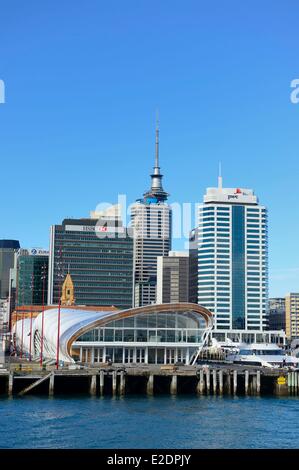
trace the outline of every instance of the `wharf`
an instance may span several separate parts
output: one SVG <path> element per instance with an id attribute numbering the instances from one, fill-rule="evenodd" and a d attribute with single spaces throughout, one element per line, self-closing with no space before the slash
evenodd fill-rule
<path id="1" fill-rule="evenodd" d="M 84 393 L 96 396 L 121 396 L 129 394 L 145 394 L 150 395 L 165 394 L 230 395 L 269 395 L 286 396 L 299 394 L 299 372 L 285 369 L 265 368 L 224 363 L 208 363 L 191 366 L 128 364 L 124 365 L 120 364 L 107 365 L 101 364 L 90 366 L 75 366 L 60 368 L 56 370 L 54 366 L 48 366 L 41 368 L 37 363 L 10 364 L 4 365 L 0 372 L 0 395 L 21 396 L 29 394 L 68 395 L 79 393 Z"/>

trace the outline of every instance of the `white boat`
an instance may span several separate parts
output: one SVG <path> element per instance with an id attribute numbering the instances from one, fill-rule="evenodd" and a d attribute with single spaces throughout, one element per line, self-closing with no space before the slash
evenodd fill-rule
<path id="1" fill-rule="evenodd" d="M 266 367 L 289 367 L 287 366 L 299 367 L 299 359 L 294 356 L 287 355 L 285 351 L 276 344 L 266 343 L 257 343 L 247 344 L 240 344 L 239 350 L 234 353 L 228 355 L 226 359 L 229 362 L 240 364 L 252 365 Z"/>
<path id="2" fill-rule="evenodd" d="M 214 338 L 212 338 L 210 349 L 210 351 L 217 351 L 222 350 L 223 352 L 230 353 L 228 352 L 233 353 L 238 351 L 240 346 L 240 342 L 234 342 L 228 338 L 227 340 L 222 342 L 218 341 Z"/>

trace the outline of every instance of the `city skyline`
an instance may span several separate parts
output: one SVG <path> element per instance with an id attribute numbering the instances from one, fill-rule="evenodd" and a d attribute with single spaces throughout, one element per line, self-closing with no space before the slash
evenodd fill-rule
<path id="1" fill-rule="evenodd" d="M 2 7 L 3 26 L 0 45 L 1 62 L 0 77 L 5 83 L 5 102 L 0 107 L 0 151 L 4 178 L 1 186 L 2 212 L 1 239 L 19 239 L 22 247 L 36 246 L 49 247 L 49 227 L 68 217 L 84 217 L 102 201 L 116 202 L 118 193 L 126 193 L 129 202 L 134 202 L 147 188 L 154 157 L 155 108 L 160 109 L 160 158 L 165 187 L 170 194 L 169 202 L 201 202 L 206 188 L 216 185 L 218 162 L 222 162 L 224 181 L 227 187 L 252 187 L 269 211 L 269 244 L 270 296 L 284 296 L 288 291 L 299 291 L 299 252 L 297 244 L 298 222 L 295 192 L 299 169 L 296 140 L 299 106 L 290 101 L 291 83 L 298 75 L 296 48 L 297 27 L 291 0 L 281 5 L 266 1 L 261 5 L 255 0 L 255 9 L 231 0 L 229 9 L 218 6 L 222 14 L 215 17 L 213 7 L 190 1 L 188 11 L 183 11 L 177 2 L 160 4 L 138 5 L 134 2 L 125 7 L 120 3 L 113 15 L 109 6 L 92 4 L 90 8 L 83 10 L 67 0 L 61 7 L 59 17 L 52 10 L 51 2 L 33 2 L 16 10 L 9 6 Z M 174 240 L 173 249 L 183 249 L 183 240 Z M 69 34 L 65 34 L 66 18 L 68 26 Z M 154 15 L 156 5 L 160 15 Z M 27 22 L 23 21 L 25 7 Z"/>

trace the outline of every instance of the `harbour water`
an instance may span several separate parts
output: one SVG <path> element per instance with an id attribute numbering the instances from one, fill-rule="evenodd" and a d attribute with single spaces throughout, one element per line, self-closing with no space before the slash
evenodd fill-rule
<path id="1" fill-rule="evenodd" d="M 266 397 L 222 397 L 204 396 L 199 398 L 195 396 L 157 396 L 153 397 L 129 396 L 123 398 L 99 397 L 44 397 L 33 396 L 21 398 L 0 398 L 0 448 L 116 448 L 182 448 L 219 448 L 224 449 L 247 448 L 299 448 L 299 399 L 295 397 L 280 398 Z"/>

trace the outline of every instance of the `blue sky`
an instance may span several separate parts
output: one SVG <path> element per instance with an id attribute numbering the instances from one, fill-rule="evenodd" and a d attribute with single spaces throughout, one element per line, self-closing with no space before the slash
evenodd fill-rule
<path id="1" fill-rule="evenodd" d="M 253 188 L 269 210 L 270 294 L 279 296 L 299 289 L 298 211 L 299 141 L 299 106 L 290 102 L 290 81 L 299 77 L 297 0 L 270 0 L 243 2 L 236 0 L 217 1 L 135 0 L 122 1 L 36 0 L 25 2 L 10 0 L 0 3 L 0 77 L 6 85 L 6 103 L 0 105 L 1 211 L 0 238 L 17 238 L 24 247 L 48 247 L 49 225 L 61 222 L 65 216 L 84 217 L 102 201 L 115 202 L 119 193 L 127 194 L 129 203 L 140 197 L 149 185 L 149 174 L 153 165 L 155 112 L 158 106 L 160 114 L 160 152 L 165 188 L 171 195 L 170 202 L 200 202 L 206 187 L 217 184 L 218 161 L 222 162 L 224 186 Z M 183 248 L 183 240 L 175 240 L 174 249 Z"/>

